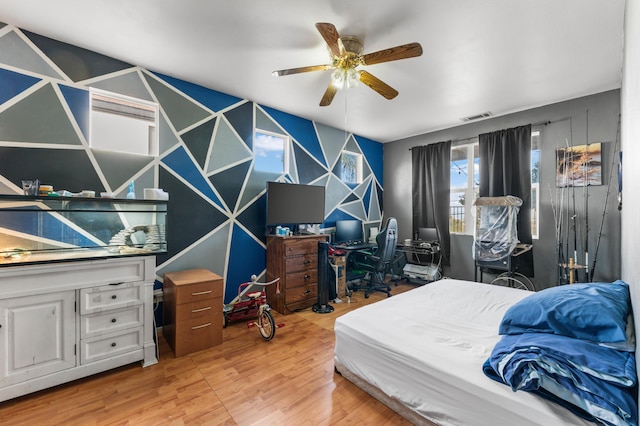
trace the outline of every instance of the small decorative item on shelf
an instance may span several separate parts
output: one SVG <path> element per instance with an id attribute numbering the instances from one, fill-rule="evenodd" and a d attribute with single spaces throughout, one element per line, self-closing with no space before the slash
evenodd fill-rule
<path id="1" fill-rule="evenodd" d="M 145 188 L 144 191 L 144 199 L 149 200 L 168 200 L 169 196 L 167 192 L 162 189 L 158 188 Z"/>
<path id="2" fill-rule="evenodd" d="M 128 192 L 126 196 L 127 199 L 134 199 L 136 198 L 135 193 L 134 181 L 132 180 L 129 185 Z"/>
<path id="3" fill-rule="evenodd" d="M 53 192 L 53 186 L 51 185 L 47 185 L 41 184 L 40 186 L 39 184 L 38 195 L 41 196 L 47 196 Z"/>
<path id="4" fill-rule="evenodd" d="M 21 181 L 24 194 L 25 195 L 30 196 L 34 196 L 39 194 L 39 180 L 37 179 L 24 179 Z"/>

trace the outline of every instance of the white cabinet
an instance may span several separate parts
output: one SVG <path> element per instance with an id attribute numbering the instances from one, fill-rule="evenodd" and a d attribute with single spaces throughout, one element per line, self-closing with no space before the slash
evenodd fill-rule
<path id="1" fill-rule="evenodd" d="M 153 286 L 155 278 L 155 256 L 138 257 L 57 263 L 0 268 L 0 402 L 12 398 L 137 361 L 143 361 L 143 367 L 157 363 L 153 318 Z"/>
<path id="2" fill-rule="evenodd" d="M 0 373 L 0 387 L 18 383 L 71 368 L 76 365 L 75 344 L 75 291 L 66 291 L 57 293 L 20 297 L 0 300 L 0 323 L 2 327 L 0 343 L 0 352 L 3 361 Z"/>

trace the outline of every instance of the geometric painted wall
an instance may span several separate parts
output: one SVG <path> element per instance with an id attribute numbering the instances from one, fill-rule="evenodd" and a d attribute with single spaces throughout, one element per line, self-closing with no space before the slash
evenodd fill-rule
<path id="1" fill-rule="evenodd" d="M 61 189 L 77 192 L 84 189 L 113 192 L 124 198 L 129 181 L 134 180 L 137 197 L 142 198 L 144 188 L 157 187 L 169 192 L 167 240 L 168 253 L 157 257 L 156 278 L 160 287 L 164 272 L 195 268 L 206 268 L 226 278 L 225 301 L 230 301 L 236 294 L 238 285 L 253 275 L 265 274 L 265 233 L 266 181 L 277 181 L 321 185 L 326 188 L 325 227 L 332 227 L 338 219 L 360 218 L 367 226 L 379 226 L 382 215 L 383 147 L 380 143 L 242 99 L 181 80 L 7 25 L 0 28 L 0 193 L 21 193 L 20 182 L 22 178 L 38 178 Z M 89 147 L 89 87 L 157 102 L 160 108 L 159 157 L 151 157 L 96 150 Z M 292 141 L 287 176 L 255 171 L 253 167 L 253 135 L 256 128 L 288 135 Z M 348 186 L 337 176 L 340 154 L 343 149 L 363 154 L 363 183 Z"/>

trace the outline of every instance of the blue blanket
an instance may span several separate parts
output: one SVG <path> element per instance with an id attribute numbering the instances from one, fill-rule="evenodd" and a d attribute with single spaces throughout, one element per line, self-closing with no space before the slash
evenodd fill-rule
<path id="1" fill-rule="evenodd" d="M 638 425 L 638 418 L 635 357 L 633 353 L 614 350 L 592 342 L 564 336 L 544 333 L 526 333 L 503 336 L 494 348 L 492 353 L 483 366 L 484 373 L 490 378 L 511 387 L 513 391 L 521 390 L 531 392 L 562 405 L 585 419 L 611 425 Z"/>

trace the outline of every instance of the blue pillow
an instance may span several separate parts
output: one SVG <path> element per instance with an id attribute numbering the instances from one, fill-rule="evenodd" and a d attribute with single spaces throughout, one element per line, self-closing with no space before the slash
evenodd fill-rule
<path id="1" fill-rule="evenodd" d="M 626 340 L 625 328 L 630 310 L 630 299 L 628 285 L 620 279 L 612 283 L 596 283 L 565 285 L 546 289 L 525 298 L 510 307 L 505 314 L 499 328 L 499 335 L 509 335 L 533 332 L 549 333 L 602 343 L 621 342 Z"/>

